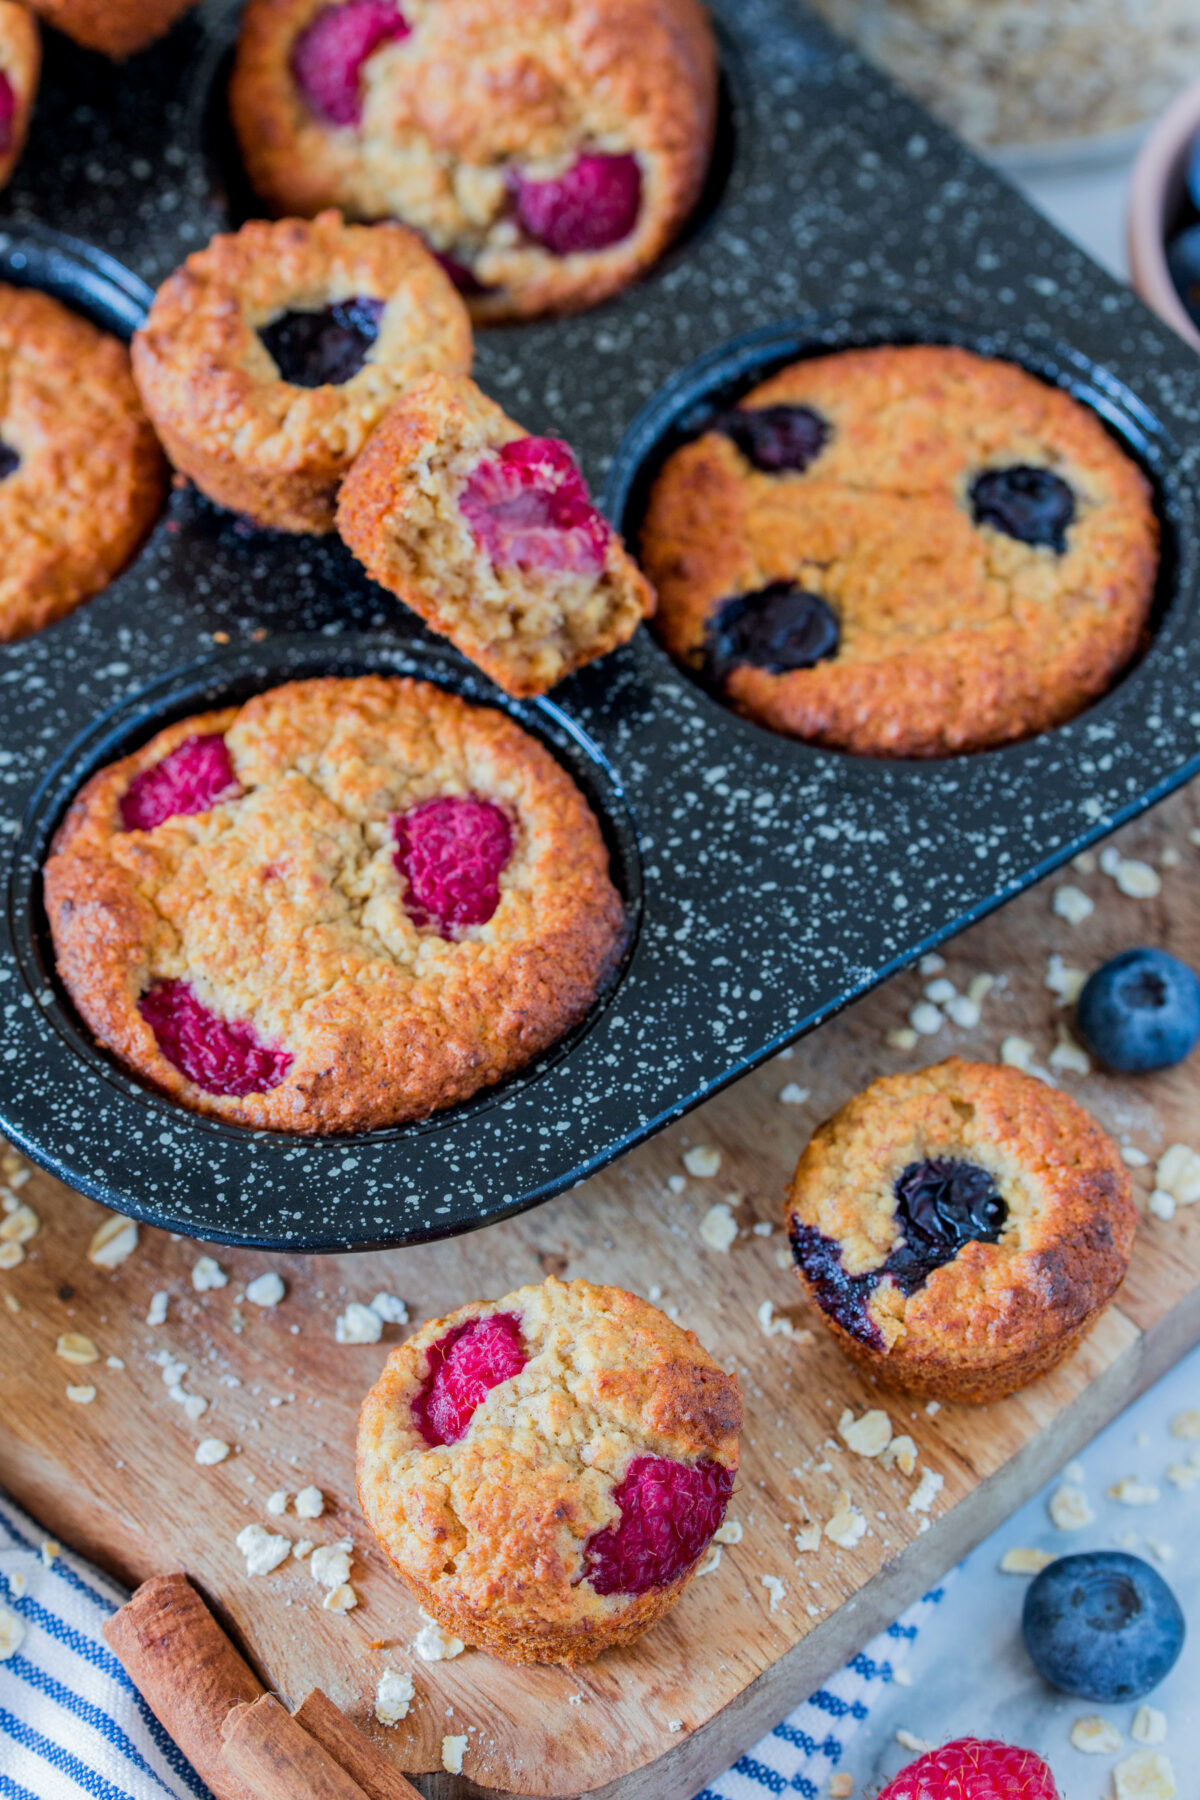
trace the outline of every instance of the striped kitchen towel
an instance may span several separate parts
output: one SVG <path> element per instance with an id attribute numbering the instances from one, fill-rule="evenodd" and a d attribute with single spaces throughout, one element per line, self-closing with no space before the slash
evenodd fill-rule
<path id="1" fill-rule="evenodd" d="M 213 1797 L 143 1701 L 100 1636 L 102 1621 L 128 1597 L 120 1588 L 69 1551 L 50 1544 L 38 1525 L 0 1494 L 0 1800 L 205 1800 Z M 923 1616 L 942 1599 L 939 1588 L 916 1605 L 709 1786 L 697 1800 L 756 1800 L 786 1794 L 821 1800 L 852 1736 L 858 1730 L 919 1632 Z"/>

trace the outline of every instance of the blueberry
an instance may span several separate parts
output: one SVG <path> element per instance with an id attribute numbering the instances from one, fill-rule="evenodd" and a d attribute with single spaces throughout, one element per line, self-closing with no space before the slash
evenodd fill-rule
<path id="1" fill-rule="evenodd" d="M 746 663 L 778 674 L 808 667 L 837 654 L 841 632 L 836 614 L 822 598 L 788 581 L 776 581 L 763 588 L 725 600 L 710 620 L 705 651 L 707 676 L 719 688 L 735 668 Z"/>
<path id="2" fill-rule="evenodd" d="M 16 471 L 20 465 L 21 459 L 19 453 L 3 442 L 0 442 L 0 480 L 4 479 Z"/>
<path id="3" fill-rule="evenodd" d="M 1092 974 L 1082 990 L 1077 1005 L 1077 1023 L 1085 1043 L 1108 1068 L 1122 1073 L 1139 1074 L 1174 1066 L 1187 1058 L 1200 1038 L 1200 980 L 1189 966 L 1167 952 L 1151 948 L 1135 948 L 1116 956 Z"/>
<path id="4" fill-rule="evenodd" d="M 1183 303 L 1195 323 L 1200 329 L 1200 224 L 1193 224 L 1173 238 L 1167 245 L 1167 261 L 1171 277 Z"/>
<path id="5" fill-rule="evenodd" d="M 812 409 L 800 406 L 777 405 L 760 408 L 737 408 L 718 415 L 713 421 L 713 427 L 731 439 L 742 454 L 758 470 L 769 473 L 804 472 L 822 451 L 829 437 L 829 426 L 823 417 Z"/>
<path id="6" fill-rule="evenodd" d="M 1187 172 L 1187 186 L 1193 205 L 1200 212 L 1200 133 L 1193 141 L 1189 156 Z"/>
<path id="7" fill-rule="evenodd" d="M 1025 1598 L 1022 1631 L 1029 1655 L 1045 1681 L 1069 1694 L 1098 1702 L 1133 1701 L 1147 1694 L 1168 1674 L 1181 1653 L 1186 1627 L 1179 1603 L 1160 1575 L 1140 1558 L 1118 1551 L 1063 1556 L 1044 1569 L 1034 1580 Z"/>
<path id="8" fill-rule="evenodd" d="M 1075 518 L 1075 497 L 1070 485 L 1047 469 L 1018 464 L 1008 468 L 986 470 L 977 477 L 970 491 L 975 524 L 985 524 L 1030 546 L 1047 546 L 1062 554 L 1067 549 L 1067 530 Z"/>
<path id="9" fill-rule="evenodd" d="M 278 367 L 283 381 L 309 388 L 346 382 L 361 369 L 367 351 L 376 338 L 385 303 L 374 298 L 356 297 L 313 311 L 288 311 L 261 329 L 259 336 Z"/>

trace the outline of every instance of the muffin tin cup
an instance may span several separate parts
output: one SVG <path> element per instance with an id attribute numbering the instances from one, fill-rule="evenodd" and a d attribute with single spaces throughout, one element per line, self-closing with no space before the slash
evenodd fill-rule
<path id="1" fill-rule="evenodd" d="M 261 533 L 181 488 L 133 565 L 102 595 L 42 634 L 0 651 L 5 723 L 0 776 L 0 830 L 9 846 L 0 967 L 0 1124 L 35 1161 L 112 1206 L 196 1237 L 314 1251 L 417 1242 L 480 1226 L 572 1185 L 1187 779 L 1200 765 L 1200 651 L 1193 480 L 1200 453 L 1200 366 L 1185 348 L 966 151 L 806 15 L 796 0 L 718 0 L 728 92 L 727 158 L 700 222 L 641 284 L 589 314 L 479 333 L 476 368 L 481 385 L 530 430 L 569 436 L 611 515 L 633 529 L 652 473 L 679 434 L 791 357 L 862 342 L 941 341 L 1011 357 L 1094 406 L 1155 482 L 1166 545 L 1153 639 L 1142 659 L 1104 700 L 1057 732 L 1000 750 L 922 763 L 871 761 L 786 740 L 734 715 L 669 660 L 648 632 L 533 705 L 515 706 L 366 577 L 337 541 Z M 38 874 L 52 832 L 80 781 L 170 720 L 305 672 L 408 669 L 507 710 L 545 741 L 585 789 L 604 826 L 633 927 L 626 961 L 581 1027 L 523 1074 L 419 1125 L 328 1140 L 249 1132 L 192 1114 L 153 1092 L 94 1047 L 53 976 Z M 222 0 L 110 80 L 111 101 L 97 114 L 94 60 L 52 44 L 39 126 L 8 197 L 13 217 L 0 256 L 29 254 L 51 217 L 77 237 L 76 270 L 113 275 L 114 327 L 135 323 L 143 289 L 230 220 L 201 124 L 220 130 L 214 95 L 232 24 Z"/>

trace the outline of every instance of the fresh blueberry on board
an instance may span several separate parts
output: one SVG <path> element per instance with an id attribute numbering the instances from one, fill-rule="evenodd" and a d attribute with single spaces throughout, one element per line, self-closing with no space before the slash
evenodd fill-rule
<path id="1" fill-rule="evenodd" d="M 1127 950 L 1095 970 L 1085 985 L 1077 1002 L 1077 1022 L 1082 1039 L 1097 1058 L 1111 1070 L 1138 1075 L 1177 1065 L 1189 1055 L 1200 1038 L 1200 980 L 1189 966 L 1165 951 L 1146 947 Z"/>
<path id="2" fill-rule="evenodd" d="M 1200 326 L 1200 222 L 1189 226 L 1173 238 L 1167 245 L 1168 268 L 1175 286 L 1192 319 Z"/>
<path id="3" fill-rule="evenodd" d="M 1080 1698 L 1107 1703 L 1137 1700 L 1162 1682 L 1180 1656 L 1185 1634 L 1184 1617 L 1176 1597 L 1160 1575 L 1141 1558 L 1122 1552 L 1097 1552 L 1065 1556 L 1048 1565 L 1032 1582 L 1024 1603 L 1023 1634 L 1026 1648 L 1039 1673 L 1054 1687 Z"/>

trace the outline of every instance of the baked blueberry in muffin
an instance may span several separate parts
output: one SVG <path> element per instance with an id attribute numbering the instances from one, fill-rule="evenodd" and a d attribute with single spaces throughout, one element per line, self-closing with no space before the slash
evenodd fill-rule
<path id="1" fill-rule="evenodd" d="M 1115 1145 L 1081 1106 L 1061 1092 L 1012 1068 L 952 1059 L 923 1071 L 878 1079 L 819 1128 L 799 1161 L 786 1208 L 786 1225 L 798 1273 L 820 1316 L 844 1350 L 890 1386 L 943 1399 L 986 1402 L 1012 1392 L 1052 1369 L 1071 1352 L 1119 1287 L 1128 1266 L 1137 1219 L 1129 1174 Z"/>
<path id="2" fill-rule="evenodd" d="M 473 706 L 425 682 L 372 676 L 293 682 L 234 707 L 179 722 L 92 778 L 76 799 L 54 843 L 43 881 L 59 974 L 89 1028 L 120 1061 L 182 1105 L 241 1125 L 307 1133 L 364 1130 L 427 1116 L 518 1070 L 584 1016 L 620 953 L 626 926 L 598 823 L 578 789 L 549 753 L 501 712 Z"/>
<path id="3" fill-rule="evenodd" d="M 195 4 L 195 0 L 29 0 L 30 7 L 45 21 L 84 47 L 121 60 L 147 47 L 164 34 Z"/>
<path id="4" fill-rule="evenodd" d="M 368 1522 L 394 1565 L 427 1612 L 448 1631 L 513 1663 L 578 1663 L 639 1636 L 675 1605 L 722 1520 L 737 1471 L 741 1405 L 736 1380 L 717 1366 L 695 1337 L 644 1301 L 621 1289 L 551 1279 L 489 1303 L 475 1302 L 423 1327 L 393 1353 L 360 1412 L 357 1455 L 359 1496 Z"/>
<path id="5" fill-rule="evenodd" d="M 36 97 L 41 67 L 41 45 L 36 21 L 21 0 L 0 0 L 0 186 L 6 185 L 23 151 Z"/>
<path id="6" fill-rule="evenodd" d="M 156 437 L 143 412 L 130 371 L 129 354 L 121 342 L 41 292 L 0 285 L 0 641 L 14 640 L 50 624 L 105 587 L 127 564 L 150 529 L 164 502 L 165 470 Z"/>
<path id="7" fill-rule="evenodd" d="M 309 215 L 330 204 L 359 219 L 397 218 L 422 233 L 458 280 L 477 318 L 491 320 L 567 310 L 595 303 L 632 281 L 659 256 L 687 218 L 701 191 L 712 147 L 716 88 L 716 49 L 700 0 L 396 0 L 251 0 L 244 15 L 230 97 L 233 119 L 251 181 L 275 212 Z"/>
<path id="8" fill-rule="evenodd" d="M 531 437 L 467 379 L 435 375 L 414 387 L 395 405 L 356 462 L 339 495 L 338 531 L 371 575 L 461 649 L 512 695 L 539 695 L 576 668 L 627 640 L 653 608 L 653 592 L 591 499 L 568 445 L 556 439 Z"/>
<path id="9" fill-rule="evenodd" d="M 173 463 L 212 499 L 262 526 L 293 532 L 330 532 L 340 480 L 390 405 L 410 383 L 434 369 L 466 372 L 473 356 L 469 318 L 453 286 L 417 237 L 397 225 L 349 226 L 333 211 L 311 221 L 251 222 L 234 234 L 218 236 L 163 283 L 133 346 L 134 372 L 146 406 Z"/>
<path id="10" fill-rule="evenodd" d="M 1148 482 L 1095 416 L 1068 395 L 1012 365 L 948 347 L 917 346 L 848 351 L 796 363 L 772 377 L 667 460 L 653 487 L 642 534 L 642 562 L 659 595 L 657 630 L 667 648 L 732 707 L 771 729 L 837 749 L 877 756 L 936 756 L 1004 744 L 1063 723 L 1108 689 L 1136 653 L 1147 629 L 1158 565 L 1158 527 Z"/>

